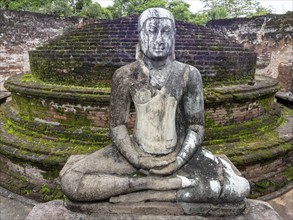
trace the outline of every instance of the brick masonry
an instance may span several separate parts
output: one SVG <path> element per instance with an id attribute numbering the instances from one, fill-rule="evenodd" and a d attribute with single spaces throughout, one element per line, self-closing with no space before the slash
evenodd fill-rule
<path id="1" fill-rule="evenodd" d="M 245 122 L 254 119 L 258 118 L 265 114 L 267 110 L 257 101 L 253 102 L 248 102 L 239 104 L 239 103 L 232 104 L 228 107 L 223 105 L 215 107 L 207 107 L 205 110 L 208 118 L 218 125 L 228 125 L 236 123 Z M 101 127 L 108 127 L 109 123 L 109 112 L 96 112 L 87 116 L 87 118 L 92 120 L 96 126 Z M 136 113 L 132 112 L 129 117 L 128 122 L 128 127 L 133 128 L 135 124 L 135 114 Z M 271 103 L 273 103 L 273 99 Z"/>
<path id="2" fill-rule="evenodd" d="M 281 92 L 285 92 L 289 91 L 293 92 L 293 67 L 292 63 L 279 63 L 278 68 L 279 76 L 278 74 L 277 80 L 281 83 L 282 87 Z"/>
<path id="3" fill-rule="evenodd" d="M 207 26 L 225 35 L 233 38 L 243 45 L 243 47 L 251 50 L 257 53 L 257 57 L 256 74 L 268 76 L 278 79 L 282 86 L 282 91 L 284 92 L 293 91 L 292 84 L 293 71 L 292 67 L 293 57 L 293 12 L 287 12 L 286 14 L 280 15 L 268 15 L 249 18 L 225 19 L 212 21 L 207 24 Z"/>
<path id="4" fill-rule="evenodd" d="M 110 80 L 115 69 L 135 60 L 135 46 L 137 42 L 137 17 L 131 17 L 113 20 L 94 21 L 75 17 L 68 18 L 34 13 L 0 10 L 0 23 L 1 27 L 0 34 L 0 90 L 4 90 L 3 83 L 9 76 L 30 71 L 30 69 L 43 80 L 82 85 L 86 85 L 100 83 L 110 85 Z M 178 60 L 196 66 L 201 72 L 205 81 L 236 79 L 245 76 L 253 77 L 255 69 L 255 58 L 254 54 L 244 49 L 233 40 L 227 38 L 222 35 L 202 26 L 196 26 L 178 21 L 176 26 L 177 30 L 176 56 Z M 67 32 L 63 37 L 55 38 Z M 30 65 L 28 53 L 33 50 L 30 55 Z M 92 24 L 84 27 L 83 24 Z M 43 46 L 37 50 L 33 49 Z"/>
<path id="5" fill-rule="evenodd" d="M 27 60 L 15 60 L 9 64 L 8 60 L 13 58 L 16 53 L 26 54 L 28 50 L 38 46 L 37 50 L 30 51 L 30 59 L 35 75 L 48 82 L 65 83 L 69 79 L 74 84 L 100 83 L 106 82 L 110 83 L 112 73 L 117 68 L 130 62 L 135 59 L 135 46 L 138 38 L 136 29 L 137 23 L 137 17 L 126 17 L 121 19 L 97 21 L 83 20 L 79 18 L 67 18 L 23 12 L 0 11 L 0 21 L 7 29 L 1 36 L 3 42 L 0 46 L 5 53 L 1 53 L 0 59 L 5 61 L 0 76 L 7 76 L 23 72 L 29 71 Z M 254 71 L 255 61 L 255 54 L 244 49 L 235 41 L 206 27 L 193 25 L 178 21 L 176 24 L 177 32 L 176 55 L 177 59 L 195 66 L 200 70 L 205 80 L 227 80 L 239 76 L 254 75 Z M 249 120 L 261 116 L 265 111 L 258 101 L 251 100 L 243 103 L 223 104 L 215 106 L 207 104 L 206 109 L 209 118 L 216 124 L 225 125 Z M 93 111 L 80 112 L 77 114 L 82 114 L 97 127 L 107 127 L 109 122 L 109 112 L 97 108 Z M 67 115 L 49 109 L 44 120 L 61 122 L 68 120 Z M 129 121 L 130 128 L 134 125 L 135 114 L 131 114 Z M 285 62 L 279 68 L 284 72 L 288 70 L 288 66 Z M 12 33 L 17 33 L 12 41 Z M 15 48 L 13 53 L 9 53 L 11 48 Z M 269 59 L 263 57 L 264 63 Z M 48 68 L 41 69 L 42 65 Z M 54 60 L 58 65 L 54 66 Z M 50 43 L 44 44 L 45 40 Z M 22 67 L 17 69 L 16 66 Z"/>
<path id="6" fill-rule="evenodd" d="M 205 110 L 207 114 L 209 119 L 213 120 L 214 123 L 220 125 L 225 125 L 242 122 L 248 121 L 252 119 L 257 118 L 265 113 L 265 110 L 261 104 L 257 101 L 252 102 L 250 101 L 251 102 L 239 103 L 232 103 L 228 106 L 223 104 L 219 106 L 211 107 Z"/>
<path id="7" fill-rule="evenodd" d="M 138 43 L 137 22 L 138 16 L 132 16 L 111 20 L 101 20 L 97 22 L 69 32 L 49 43 L 30 52 L 30 60 L 32 73 L 41 79 L 47 82 L 62 83 L 66 84 L 87 85 L 91 86 L 102 81 L 110 81 L 113 73 L 116 69 L 135 60 L 136 43 Z M 256 58 L 254 53 L 244 49 L 236 42 L 203 26 L 198 26 L 178 21 L 176 23 L 176 46 L 175 51 L 177 60 L 190 64 L 198 68 L 203 77 L 204 81 L 223 81 L 239 79 L 247 77 L 252 79 L 254 75 Z"/>
<path id="8" fill-rule="evenodd" d="M 51 40 L 57 36 L 62 34 L 71 28 L 78 27 L 86 23 L 92 22 L 90 20 L 74 17 L 67 18 L 50 15 L 46 15 L 35 13 L 16 11 L 0 10 L 0 83 L 0 91 L 4 90 L 3 86 L 3 82 L 10 76 L 25 72 L 30 72 L 28 51 L 32 50 L 37 47 Z"/>
<path id="9" fill-rule="evenodd" d="M 100 128 L 108 128 L 109 124 L 109 92 L 104 96 L 108 97 L 105 101 L 99 100 L 98 96 L 89 99 L 85 98 L 89 93 L 81 94 L 83 98 L 79 100 L 78 105 L 75 98 L 71 100 L 71 95 L 78 93 L 75 90 L 59 91 L 59 96 L 64 98 L 56 97 L 48 91 L 42 94 L 42 87 L 30 91 L 29 87 L 14 78 L 7 81 L 7 87 L 12 89 L 14 107 L 22 116 L 27 114 L 41 122 L 52 124 L 57 123 L 61 125 L 70 126 L 75 124 L 79 125 L 76 119 L 82 119 L 84 124 Z M 254 86 L 244 85 L 236 91 L 236 89 L 232 87 L 224 93 L 226 98 L 215 101 L 210 97 L 205 99 L 205 107 L 206 119 L 214 125 L 218 125 L 222 126 L 249 121 L 252 119 L 260 118 L 270 111 L 274 101 L 273 96 L 279 87 L 276 81 L 271 79 L 272 83 L 264 83 L 260 86 L 256 85 Z M 135 126 L 135 111 L 132 107 L 128 122 L 128 127 L 131 128 Z M 234 96 L 239 98 L 234 100 Z M 95 93 L 92 89 L 90 92 Z M 222 94 L 225 91 L 221 90 Z"/>

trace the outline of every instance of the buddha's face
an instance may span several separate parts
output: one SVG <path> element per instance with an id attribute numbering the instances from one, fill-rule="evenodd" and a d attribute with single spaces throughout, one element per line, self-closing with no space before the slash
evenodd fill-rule
<path id="1" fill-rule="evenodd" d="M 166 18 L 151 18 L 146 21 L 140 33 L 140 43 L 141 49 L 145 56 L 152 60 L 164 60 L 173 53 L 175 34 L 173 24 L 171 20 Z"/>

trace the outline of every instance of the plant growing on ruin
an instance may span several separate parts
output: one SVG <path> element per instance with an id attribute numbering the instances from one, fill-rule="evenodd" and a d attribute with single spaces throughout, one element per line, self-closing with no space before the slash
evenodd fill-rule
<path id="1" fill-rule="evenodd" d="M 226 13 L 226 17 L 244 17 L 250 15 L 257 15 L 258 13 L 262 14 L 266 14 L 271 12 L 272 11 L 261 6 L 258 0 L 220 0 L 216 1 L 212 0 L 201 0 L 205 5 L 205 9 L 209 12 L 213 11 L 214 10 L 225 10 L 227 14 Z"/>

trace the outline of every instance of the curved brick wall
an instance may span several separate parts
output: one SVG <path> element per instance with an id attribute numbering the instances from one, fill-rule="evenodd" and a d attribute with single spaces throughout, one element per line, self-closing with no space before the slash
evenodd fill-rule
<path id="1" fill-rule="evenodd" d="M 5 80 L 11 76 L 22 73 L 30 72 L 28 51 L 32 50 L 38 47 L 60 35 L 72 28 L 93 22 L 92 20 L 79 17 L 63 17 L 46 14 L 33 13 L 31 12 L 23 11 L 1 10 L 0 8 L 0 91 L 4 89 L 3 84 Z"/>
<path id="2" fill-rule="evenodd" d="M 15 118 L 13 114 L 20 115 L 19 119 L 13 119 L 16 123 L 20 123 L 21 126 L 25 125 L 30 130 L 39 130 L 38 132 L 48 132 L 52 129 L 47 128 L 43 130 L 38 129 L 37 122 L 48 125 L 49 127 L 53 125 L 53 132 L 58 127 L 63 127 L 61 131 L 70 134 L 70 128 L 74 127 L 73 131 L 77 129 L 89 127 L 108 129 L 109 125 L 109 113 L 110 89 L 101 88 L 103 89 L 85 87 L 56 85 L 52 85 L 40 82 L 27 82 L 23 79 L 33 77 L 27 74 L 15 76 L 6 81 L 5 86 L 12 94 L 13 113 L 8 113 L 6 117 Z M 274 79 L 266 78 L 264 79 L 255 79 L 255 85 L 250 85 L 246 84 L 205 88 L 204 93 L 206 120 L 206 129 L 212 132 L 215 126 L 221 127 L 249 121 L 255 119 L 259 119 L 268 114 L 272 107 L 274 100 L 274 94 L 278 91 L 279 87 L 278 82 Z M 135 111 L 133 108 L 129 116 L 128 127 L 134 127 L 135 119 Z M 76 134 L 72 134 L 70 138 L 84 139 Z M 24 122 L 28 118 L 34 123 Z M 234 135 L 233 131 L 229 131 L 229 135 Z M 8 107 L 4 112 L 11 112 Z M 219 138 L 213 136 L 213 139 L 222 138 L 220 134 Z M 206 136 L 206 140 L 211 138 Z"/>
<path id="3" fill-rule="evenodd" d="M 87 154 L 97 150 L 111 143 L 108 134 L 110 88 L 100 88 L 108 84 L 115 69 L 134 60 L 135 46 L 137 42 L 136 24 L 137 17 L 129 17 L 110 21 L 102 21 L 73 30 L 30 53 L 31 68 L 34 75 L 26 74 L 13 77 L 6 81 L 5 87 L 12 93 L 12 100 L 0 107 L 0 166 L 4 168 L 0 172 L 0 176 L 3 180 L 0 185 L 19 193 L 24 193 L 29 196 L 41 200 L 56 199 L 58 194 L 58 173 L 70 155 Z M 281 161 L 279 166 L 275 166 L 274 162 L 276 158 L 280 158 L 293 148 L 290 144 L 277 138 L 271 139 L 275 134 L 271 130 L 277 127 L 282 121 L 279 110 L 273 106 L 274 96 L 279 87 L 275 79 L 255 79 L 247 83 L 238 84 L 235 79 L 252 79 L 254 75 L 255 57 L 254 53 L 244 50 L 236 43 L 231 40 L 204 27 L 177 22 L 177 59 L 191 64 L 199 68 L 205 81 L 216 81 L 215 83 L 204 88 L 205 98 L 205 111 L 206 129 L 204 147 L 216 153 L 225 153 L 237 167 L 244 168 L 257 164 L 268 164 L 278 170 L 271 175 L 279 177 L 276 172 L 280 173 L 280 167 L 284 169 L 287 165 L 286 161 Z M 129 116 L 128 124 L 130 128 L 134 125 L 136 113 L 132 112 Z M 260 171 L 252 175 L 258 175 L 261 181 L 266 175 Z M 48 186 L 50 192 L 44 193 L 41 186 Z M 227 81 L 230 85 L 222 85 Z"/>
<path id="4" fill-rule="evenodd" d="M 249 49 L 257 54 L 256 74 L 267 76 L 275 78 L 280 82 L 282 87 L 281 92 L 293 92 L 293 86 L 292 82 L 293 78 L 293 71 L 292 67 L 293 63 L 293 12 L 288 12 L 285 14 L 271 14 L 249 18 L 225 19 L 211 21 L 206 25 L 209 27 L 220 33 L 236 40 L 243 45 L 243 47 Z"/>
<path id="5" fill-rule="evenodd" d="M 120 19 L 110 20 L 102 20 L 97 22 L 69 32 L 58 38 L 46 45 L 34 51 L 30 51 L 30 63 L 32 73 L 39 78 L 47 82 L 90 86 L 100 84 L 109 84 L 113 73 L 117 68 L 135 60 L 135 48 L 138 41 L 137 30 L 137 17 L 125 17 Z M 203 26 L 198 26 L 178 21 L 177 20 L 176 25 L 177 32 L 176 37 L 176 59 L 183 62 L 197 67 L 200 71 L 205 81 L 231 81 L 237 79 L 252 79 L 254 76 L 256 58 L 254 53 L 243 49 L 241 46 L 234 41 Z"/>

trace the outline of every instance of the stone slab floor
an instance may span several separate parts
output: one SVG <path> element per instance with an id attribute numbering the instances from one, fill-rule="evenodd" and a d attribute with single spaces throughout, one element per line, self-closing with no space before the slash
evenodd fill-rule
<path id="1" fill-rule="evenodd" d="M 24 220 L 33 207 L 37 202 L 15 194 L 6 190 L 6 189 L 0 187 L 0 220 Z M 293 188 L 291 190 L 284 194 L 278 197 L 268 201 L 284 220 L 293 220 Z"/>

